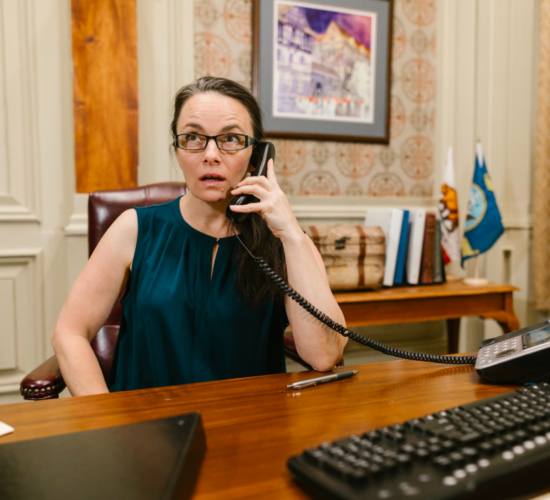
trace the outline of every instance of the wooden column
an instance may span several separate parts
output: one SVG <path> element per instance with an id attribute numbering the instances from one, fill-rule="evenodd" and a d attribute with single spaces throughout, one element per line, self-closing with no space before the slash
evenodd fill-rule
<path id="1" fill-rule="evenodd" d="M 80 194 L 102 189 L 117 189 L 137 186 L 138 144 L 138 94 L 136 0 L 72 0 L 72 38 L 75 150 L 76 189 Z"/>

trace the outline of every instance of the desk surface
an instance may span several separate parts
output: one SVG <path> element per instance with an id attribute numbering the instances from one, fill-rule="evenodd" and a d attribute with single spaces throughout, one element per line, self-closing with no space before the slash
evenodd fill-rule
<path id="1" fill-rule="evenodd" d="M 483 383 L 472 367 L 455 367 L 408 361 L 394 361 L 346 368 L 359 370 L 359 374 L 353 378 L 295 392 L 286 390 L 286 384 L 316 376 L 311 371 L 146 390 L 0 406 L 0 420 L 16 428 L 14 433 L 0 438 L 0 444 L 11 442 L 172 416 L 200 410 L 204 420 L 207 439 L 207 452 L 200 474 L 194 498 L 203 500 L 216 498 L 233 499 L 305 499 L 309 498 L 294 484 L 286 466 L 286 459 L 308 447 L 355 433 L 360 433 L 514 389 L 514 387 L 492 386 Z"/>

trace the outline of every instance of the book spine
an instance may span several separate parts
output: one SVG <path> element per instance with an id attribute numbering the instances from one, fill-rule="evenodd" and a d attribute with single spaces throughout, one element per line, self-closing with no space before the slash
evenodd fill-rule
<path id="1" fill-rule="evenodd" d="M 400 236 L 403 216 L 403 210 L 393 209 L 391 212 L 391 218 L 386 243 L 386 252 L 384 285 L 389 287 L 393 286 L 398 253 L 399 240 Z"/>
<path id="2" fill-rule="evenodd" d="M 434 257 L 436 216 L 432 213 L 426 214 L 426 219 L 422 252 L 420 281 L 424 284 L 431 284 L 434 280 Z"/>
<path id="3" fill-rule="evenodd" d="M 409 228 L 409 211 L 404 209 L 403 216 L 402 225 L 399 242 L 394 282 L 396 284 L 401 284 L 404 282 L 405 268 L 407 248 Z"/>
<path id="4" fill-rule="evenodd" d="M 422 249 L 426 216 L 426 211 L 423 209 L 416 209 L 409 227 L 409 243 L 407 253 L 406 269 L 407 277 L 407 282 L 411 285 L 417 285 L 419 282 L 421 258 L 422 256 Z"/>
<path id="5" fill-rule="evenodd" d="M 443 283 L 443 259 L 441 241 L 442 235 L 442 231 L 441 227 L 442 221 L 438 219 L 436 220 L 435 231 L 434 259 L 433 282 L 436 283 Z"/>

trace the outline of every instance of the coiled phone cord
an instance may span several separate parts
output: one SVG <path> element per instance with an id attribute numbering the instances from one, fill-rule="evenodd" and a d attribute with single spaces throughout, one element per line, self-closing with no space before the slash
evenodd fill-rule
<path id="1" fill-rule="evenodd" d="M 276 274 L 262 258 L 254 256 L 239 237 L 235 230 L 233 219 L 232 221 L 232 228 L 235 235 L 240 243 L 250 255 L 258 264 L 261 269 L 283 292 L 300 305 L 313 316 L 326 325 L 344 337 L 348 337 L 352 340 L 360 344 L 388 355 L 410 360 L 456 365 L 475 365 L 476 361 L 476 357 L 472 356 L 442 356 L 408 352 L 387 346 L 381 343 L 363 336 L 339 324 L 317 309 L 298 293 L 289 286 L 281 277 Z"/>

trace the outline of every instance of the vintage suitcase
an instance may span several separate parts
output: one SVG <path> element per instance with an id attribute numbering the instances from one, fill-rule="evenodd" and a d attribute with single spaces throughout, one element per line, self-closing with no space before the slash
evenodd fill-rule
<path id="1" fill-rule="evenodd" d="M 349 225 L 318 225 L 304 227 L 305 231 L 317 247 L 324 261 L 330 285 L 332 290 L 373 289 L 381 288 L 384 274 L 385 244 L 385 237 L 383 231 L 378 227 L 357 226 Z"/>

